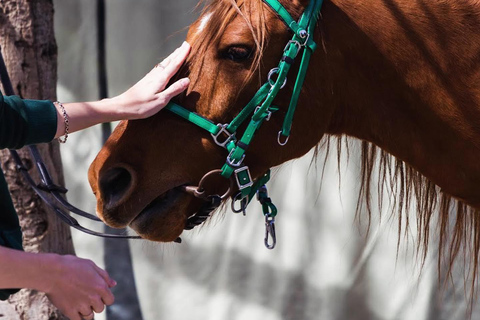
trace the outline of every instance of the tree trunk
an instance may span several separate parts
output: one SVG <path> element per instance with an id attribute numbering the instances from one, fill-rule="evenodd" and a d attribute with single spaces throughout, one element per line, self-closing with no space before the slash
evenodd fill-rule
<path id="1" fill-rule="evenodd" d="M 57 48 L 54 36 L 53 25 L 53 5 L 52 0 L 0 0 L 0 40 L 3 53 L 13 86 L 17 94 L 23 98 L 55 100 L 56 95 L 57 65 Z M 24 236 L 23 243 L 26 251 L 35 252 L 53 252 L 63 254 L 73 254 L 74 250 L 69 228 L 60 221 L 41 201 L 15 170 L 15 165 L 6 150 L 1 151 L 2 166 L 20 221 Z M 37 320 L 66 319 L 49 302 L 44 294 L 30 290 L 23 290 L 13 296 L 6 303 L 0 303 L 0 319 L 33 319 Z M 58 142 L 40 145 L 39 149 L 54 180 L 58 183 L 63 184 L 63 175 Z M 32 167 L 32 161 L 27 150 L 21 149 L 19 153 L 34 177 L 38 178 Z"/>

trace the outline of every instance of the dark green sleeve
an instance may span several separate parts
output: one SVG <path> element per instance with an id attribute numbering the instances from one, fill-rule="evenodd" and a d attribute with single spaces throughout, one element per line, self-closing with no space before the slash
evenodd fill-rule
<path id="1" fill-rule="evenodd" d="M 22 232 L 19 224 L 19 220 L 13 205 L 6 181 L 5 181 L 3 173 L 0 168 L 0 245 L 3 246 L 19 250 L 23 250 L 22 243 Z M 6 300 L 12 294 L 16 293 L 19 289 L 2 289 L 0 292 L 0 300 Z"/>
<path id="2" fill-rule="evenodd" d="M 4 96 L 0 95 L 0 149 L 7 148 L 20 148 L 25 145 L 46 142 L 50 142 L 54 138 L 57 128 L 57 115 L 56 110 L 52 102 L 47 100 L 23 100 L 16 96 Z"/>
<path id="3" fill-rule="evenodd" d="M 29 100 L 23 100 L 16 96 L 2 96 L 0 93 L 0 149 L 9 148 L 20 148 L 25 145 L 53 141 L 57 127 L 57 115 L 55 107 L 51 101 Z M 0 245 L 19 250 L 23 250 L 22 245 L 22 234 L 17 214 L 16 214 L 3 173 L 0 168 Z M 5 300 L 19 289 L 13 289 L 0 289 L 0 300 Z"/>

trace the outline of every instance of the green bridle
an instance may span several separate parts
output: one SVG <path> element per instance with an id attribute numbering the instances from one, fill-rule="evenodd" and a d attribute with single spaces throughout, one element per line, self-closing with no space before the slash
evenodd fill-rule
<path id="1" fill-rule="evenodd" d="M 215 124 L 209 120 L 172 102 L 167 105 L 167 109 L 205 130 L 209 132 L 216 144 L 227 149 L 229 153 L 225 163 L 221 169 L 216 171 L 228 180 L 234 175 L 239 191 L 233 198 L 232 207 L 235 212 L 245 212 L 246 207 L 256 194 L 258 199 L 262 206 L 266 221 L 265 245 L 271 250 L 276 244 L 275 228 L 274 224 L 277 211 L 267 194 L 266 184 L 270 178 L 270 170 L 255 181 L 252 180 L 248 166 L 244 164 L 245 154 L 256 132 L 264 121 L 268 121 L 274 112 L 279 109 L 271 105 L 278 93 L 286 85 L 288 73 L 297 56 L 304 49 L 299 70 L 294 87 L 290 103 L 284 119 L 282 128 L 278 133 L 278 143 L 283 146 L 287 143 L 290 135 L 294 114 L 307 71 L 310 58 L 317 46 L 313 39 L 313 34 L 320 12 L 323 0 L 311 0 L 298 22 L 294 20 L 281 3 L 277 0 L 263 0 L 279 17 L 293 33 L 293 37 L 286 45 L 283 56 L 277 67 L 270 70 L 267 82 L 260 88 L 249 102 L 230 123 L 222 124 Z M 238 129 L 250 116 L 250 120 L 241 138 L 237 140 L 236 135 Z M 241 202 L 240 211 L 234 208 L 236 200 Z M 273 239 L 270 243 L 269 235 Z M 276 80 L 272 79 L 276 74 Z"/>

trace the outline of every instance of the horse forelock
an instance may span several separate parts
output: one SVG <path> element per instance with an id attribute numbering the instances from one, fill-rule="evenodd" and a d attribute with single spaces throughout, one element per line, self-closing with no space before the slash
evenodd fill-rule
<path id="1" fill-rule="evenodd" d="M 263 52 L 267 38 L 267 27 L 265 15 L 265 6 L 261 0 L 205 0 L 199 2 L 203 5 L 200 21 L 197 27 L 191 54 L 188 63 L 195 59 L 200 66 L 197 70 L 197 73 L 201 73 L 204 58 L 209 48 L 216 45 L 224 34 L 229 24 L 236 18 L 240 16 L 244 21 L 246 26 L 250 31 L 255 43 L 254 53 L 252 57 L 253 61 L 251 65 L 250 72 L 244 80 L 243 86 L 248 82 L 259 68 L 262 58 Z M 198 79 L 200 74 L 195 74 L 193 78 Z"/>

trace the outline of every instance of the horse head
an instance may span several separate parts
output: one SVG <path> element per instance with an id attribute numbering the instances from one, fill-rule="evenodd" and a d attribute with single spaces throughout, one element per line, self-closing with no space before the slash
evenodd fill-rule
<path id="1" fill-rule="evenodd" d="M 97 200 L 97 213 L 105 223 L 113 227 L 131 227 L 144 238 L 156 241 L 173 241 L 183 232 L 187 219 L 201 208 L 203 201 L 186 192 L 184 186 L 197 185 L 206 173 L 222 167 L 228 152 L 216 144 L 209 133 L 165 110 L 146 120 L 124 121 L 119 124 L 91 166 L 89 172 L 89 179 Z M 189 76 L 192 81 L 187 93 L 177 98 L 175 102 L 213 122 L 221 124 L 230 122 L 252 98 L 267 78 L 269 71 L 278 65 L 291 34 L 287 27 L 263 1 L 232 1 L 216 0 L 206 5 L 200 17 L 190 27 L 187 38 L 192 47 L 190 57 L 179 73 L 180 77 Z M 322 97 L 314 89 L 320 84 L 311 79 L 312 70 L 305 82 L 299 104 L 303 106 L 295 115 L 295 125 L 288 144 L 281 146 L 277 141 L 292 93 L 294 81 L 289 81 L 273 102 L 278 110 L 262 125 L 248 149 L 244 162 L 248 165 L 253 181 L 261 176 L 270 168 L 293 158 L 302 156 L 321 140 L 330 112 L 327 107 L 320 111 L 318 104 Z M 222 194 L 229 186 L 228 180 L 218 176 L 210 176 L 205 183 L 206 192 L 210 194 Z M 308 1 L 282 1 L 293 18 L 297 19 L 304 11 Z M 237 136 L 246 130 L 246 123 L 238 127 Z M 298 66 L 293 66 L 293 75 L 298 70 Z"/>

